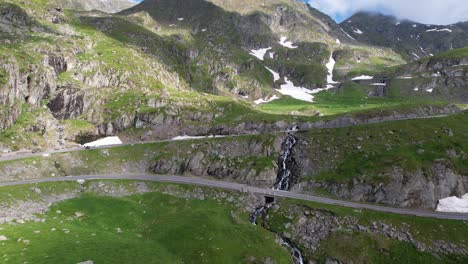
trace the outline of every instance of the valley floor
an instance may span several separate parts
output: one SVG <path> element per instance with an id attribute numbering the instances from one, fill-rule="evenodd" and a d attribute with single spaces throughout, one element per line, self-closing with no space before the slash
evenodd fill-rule
<path id="1" fill-rule="evenodd" d="M 261 202 L 260 198 L 248 194 L 190 186 L 156 183 L 146 181 L 106 180 L 60 182 L 0 187 L 0 198 L 4 209 L 0 217 L 1 263 L 77 263 L 87 261 L 95 263 L 226 263 L 293 263 L 290 255 L 278 242 L 275 232 L 289 238 L 301 248 L 306 259 L 323 263 L 334 260 L 346 263 L 400 263 L 404 260 L 413 263 L 463 263 L 468 253 L 464 239 L 467 222 L 402 216 L 357 210 L 287 199 L 279 199 L 259 226 L 253 225 L 248 221 L 248 214 Z M 360 250 L 347 251 L 345 247 L 355 248 Z"/>

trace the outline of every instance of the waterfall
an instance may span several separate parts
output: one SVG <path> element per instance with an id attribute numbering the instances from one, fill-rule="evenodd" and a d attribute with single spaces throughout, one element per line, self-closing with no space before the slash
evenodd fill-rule
<path id="1" fill-rule="evenodd" d="M 258 208 L 251 214 L 249 218 L 250 222 L 254 224 L 255 225 L 257 224 L 257 220 L 259 216 L 264 217 L 265 217 L 267 213 L 269 208 L 274 204 L 272 203 L 266 203 L 266 204 Z"/>
<path id="2" fill-rule="evenodd" d="M 288 167 L 288 161 L 290 157 L 293 147 L 297 144 L 297 140 L 292 133 L 288 133 L 286 138 L 282 145 L 282 153 L 279 159 L 279 168 L 277 177 L 277 181 L 274 185 L 273 190 L 284 190 L 286 191 L 290 189 L 291 183 L 290 185 L 291 179 L 291 171 Z"/>
<path id="3" fill-rule="evenodd" d="M 273 187 L 274 190 L 282 190 L 286 191 L 290 189 L 291 186 L 292 174 L 291 170 L 288 167 L 288 162 L 292 154 L 292 150 L 296 144 L 298 140 L 294 137 L 293 133 L 299 129 L 296 125 L 294 128 L 286 130 L 288 133 L 282 145 L 282 153 L 278 160 L 279 170 L 278 168 L 277 180 Z M 301 252 L 298 247 L 293 244 L 290 240 L 278 234 L 281 240 L 281 245 L 285 247 L 289 250 L 295 264 L 304 264 L 304 260 Z M 254 212 L 250 215 L 249 220 L 252 224 L 257 225 L 258 216 L 259 217 L 265 218 L 267 214 L 269 209 L 273 206 L 274 202 L 267 202 L 263 206 L 256 208 Z M 270 230 L 268 231 L 275 232 Z"/>
<path id="4" fill-rule="evenodd" d="M 291 256 L 293 257 L 293 260 L 295 264 L 304 264 L 304 260 L 302 254 L 302 253 L 289 239 L 282 237 L 281 238 L 281 244 L 286 247 L 290 249 Z"/>

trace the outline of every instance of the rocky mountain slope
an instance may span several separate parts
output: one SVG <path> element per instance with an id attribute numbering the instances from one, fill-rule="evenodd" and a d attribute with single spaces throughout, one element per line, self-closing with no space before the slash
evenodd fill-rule
<path id="1" fill-rule="evenodd" d="M 431 25 L 423 24 L 407 20 L 399 21 L 396 17 L 379 14 L 364 12 L 359 12 L 341 23 L 340 26 L 355 39 L 363 43 L 379 46 L 392 48 L 408 60 L 414 60 L 435 55 L 435 54 L 453 49 L 462 48 L 468 46 L 468 21 L 450 25 Z"/>
<path id="2" fill-rule="evenodd" d="M 383 70 L 370 76 L 364 76 L 364 78 L 358 78 L 353 81 L 363 87 L 367 87 L 368 96 L 380 98 L 407 98 L 414 101 L 423 100 L 438 100 L 465 103 L 468 99 L 468 48 L 462 48 L 440 53 L 431 57 L 420 59 L 404 65 Z"/>
<path id="3" fill-rule="evenodd" d="M 1 128 L 5 130 L 0 138 L 7 149 L 63 148 L 71 140 L 116 134 L 132 128 L 150 128 L 167 130 L 171 127 L 205 126 L 209 123 L 234 123 L 253 118 L 282 120 L 284 116 L 264 116 L 252 102 L 283 96 L 277 89 L 284 85 L 289 89 L 309 88 L 318 92 L 329 85 L 330 71 L 325 65 L 332 61 L 329 57 L 338 50 L 367 49 L 346 39 L 331 19 L 306 5 L 292 0 L 270 2 L 266 5 L 244 2 L 148 0 L 117 15 L 111 15 L 98 12 L 66 12 L 54 2 L 29 0 L 23 2 L 14 0 L 1 3 L 1 65 L 2 107 L 0 112 Z M 389 50 L 368 49 L 362 59 L 362 64 L 372 68 L 374 59 L 383 63 L 379 66 L 402 64 L 402 59 Z M 261 59 L 257 53 L 271 46 Z"/>

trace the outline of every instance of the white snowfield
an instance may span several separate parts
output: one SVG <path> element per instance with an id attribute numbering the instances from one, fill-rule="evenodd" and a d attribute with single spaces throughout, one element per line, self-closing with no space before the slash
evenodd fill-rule
<path id="1" fill-rule="evenodd" d="M 347 33 L 344 29 L 340 28 L 342 32 L 348 36 L 350 38 L 354 40 L 356 40 L 356 39 L 352 37 L 349 33 Z"/>
<path id="2" fill-rule="evenodd" d="M 468 213 L 468 194 L 466 194 L 460 198 L 456 197 L 450 197 L 443 199 L 439 200 L 439 203 L 436 210 L 438 212 L 462 213 Z"/>
<path id="3" fill-rule="evenodd" d="M 302 87 L 298 87 L 293 84 L 287 77 L 283 78 L 286 84 L 281 85 L 277 91 L 284 95 L 287 95 L 299 100 L 310 102 L 314 102 L 314 96 L 311 94 L 315 94 L 332 88 L 335 86 L 332 84 L 338 84 L 333 79 L 333 72 L 336 62 L 333 57 L 333 52 L 330 56 L 329 61 L 326 65 L 328 70 L 327 79 L 327 84 L 325 88 L 319 88 L 312 90 Z M 262 98 L 255 101 L 256 104 L 260 104 L 270 102 L 274 100 L 279 99 L 277 96 L 273 96 L 273 97 L 267 100 Z M 266 69 L 272 73 L 275 82 L 280 80 L 280 75 L 276 72 L 269 68 L 265 66 Z M 282 42 L 283 41 L 287 40 L 282 38 Z"/>
<path id="4" fill-rule="evenodd" d="M 363 34 L 363 30 L 362 32 L 361 30 L 357 28 L 353 28 L 353 32 L 357 34 L 361 34 L 359 35 Z"/>
<path id="5" fill-rule="evenodd" d="M 412 53 L 412 54 L 415 58 L 420 59 L 420 56 L 413 52 Z"/>
<path id="6" fill-rule="evenodd" d="M 302 87 L 296 87 L 286 76 L 285 79 L 286 84 L 282 85 L 280 89 L 277 89 L 277 91 L 284 95 L 288 95 L 296 99 L 309 102 L 313 102 L 314 96 L 311 95 L 312 91 Z"/>
<path id="7" fill-rule="evenodd" d="M 328 69 L 327 82 L 329 84 L 337 84 L 338 82 L 333 81 L 333 72 L 336 62 L 334 58 L 333 57 L 333 52 L 330 56 L 329 61 L 326 65 L 327 69 Z"/>
<path id="8" fill-rule="evenodd" d="M 122 142 L 119 137 L 115 136 L 111 137 L 107 137 L 91 142 L 87 143 L 82 146 L 87 147 L 98 147 L 103 146 L 118 145 L 122 144 Z"/>
<path id="9" fill-rule="evenodd" d="M 272 49 L 272 47 L 270 47 L 268 48 L 261 49 L 255 50 L 251 50 L 250 54 L 254 56 L 263 61 L 265 56 L 268 51 Z"/>
<path id="10" fill-rule="evenodd" d="M 281 37 L 279 43 L 279 44 L 283 46 L 291 49 L 295 49 L 299 47 L 295 46 L 294 46 L 292 42 L 288 41 L 287 42 L 287 37 Z"/>
<path id="11" fill-rule="evenodd" d="M 441 77 L 442 76 L 440 72 L 435 72 L 437 73 L 434 73 L 430 76 L 435 77 Z"/>
<path id="12" fill-rule="evenodd" d="M 442 32 L 446 31 L 444 32 L 450 32 L 451 34 L 452 30 L 448 28 L 445 28 L 441 29 L 435 28 L 431 29 L 425 31 L 427 32 Z"/>
<path id="13" fill-rule="evenodd" d="M 278 99 L 280 98 L 276 95 L 274 95 L 268 99 L 266 99 L 266 100 L 262 98 L 255 101 L 253 102 L 256 104 L 260 104 L 267 103 Z"/>
<path id="14" fill-rule="evenodd" d="M 370 80 L 374 78 L 374 76 L 362 75 L 360 76 L 355 77 L 351 80 Z"/>
<path id="15" fill-rule="evenodd" d="M 275 82 L 279 80 L 280 78 L 280 77 L 279 73 L 276 72 L 269 68 L 265 66 L 266 69 L 273 74 L 273 78 Z"/>

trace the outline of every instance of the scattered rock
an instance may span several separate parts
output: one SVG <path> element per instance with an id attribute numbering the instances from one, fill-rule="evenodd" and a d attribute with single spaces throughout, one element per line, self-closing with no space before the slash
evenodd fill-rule
<path id="1" fill-rule="evenodd" d="M 75 217 L 79 218 L 83 216 L 84 214 L 80 212 L 76 212 L 74 213 Z"/>

